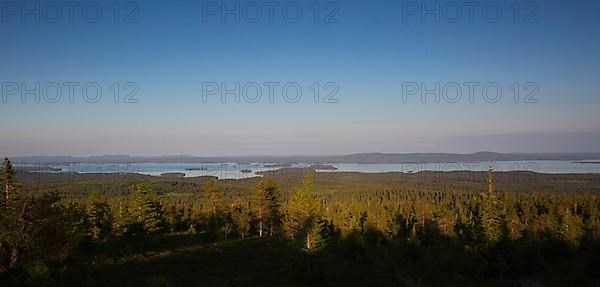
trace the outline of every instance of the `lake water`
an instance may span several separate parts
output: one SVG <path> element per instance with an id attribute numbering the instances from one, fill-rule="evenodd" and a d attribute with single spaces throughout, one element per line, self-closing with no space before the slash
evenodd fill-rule
<path id="1" fill-rule="evenodd" d="M 482 162 L 432 163 L 377 164 L 328 163 L 322 164 L 333 166 L 336 170 L 319 170 L 319 172 L 355 172 L 372 173 L 395 172 L 443 171 L 456 171 L 460 170 L 475 171 L 485 171 L 491 166 L 497 171 L 529 171 L 541 173 L 600 173 L 600 164 L 568 161 L 496 161 L 494 162 Z M 164 173 L 184 173 L 186 177 L 209 176 L 215 176 L 222 179 L 241 179 L 259 176 L 255 173 L 281 169 L 285 165 L 279 165 L 272 163 L 147 163 L 111 164 L 77 163 L 78 164 L 55 165 L 56 168 L 60 168 L 62 172 L 93 173 L 135 173 L 158 176 Z M 306 168 L 312 165 L 307 163 L 292 163 L 285 166 Z"/>

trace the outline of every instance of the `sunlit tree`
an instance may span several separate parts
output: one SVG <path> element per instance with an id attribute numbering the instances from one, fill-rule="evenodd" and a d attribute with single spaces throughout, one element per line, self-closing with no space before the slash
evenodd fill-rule
<path id="1" fill-rule="evenodd" d="M 271 237 L 279 226 L 281 221 L 280 206 L 280 201 L 281 193 L 275 181 L 272 179 L 266 182 L 261 181 L 257 184 L 254 190 L 252 203 L 253 202 L 254 211 L 257 221 L 257 225 L 259 236 L 262 237 L 266 229 Z"/>
<path id="2" fill-rule="evenodd" d="M 493 169 L 491 168 L 487 171 L 488 183 L 488 191 L 482 195 L 481 210 L 481 225 L 483 232 L 484 238 L 487 242 L 492 243 L 499 241 L 502 235 L 501 218 L 499 214 L 499 208 L 500 203 L 495 194 L 494 187 Z"/>
<path id="3" fill-rule="evenodd" d="M 137 184 L 130 187 L 130 190 L 134 193 L 131 202 L 130 216 L 132 216 L 135 223 L 141 225 L 145 232 L 152 233 L 163 231 L 165 228 L 165 221 L 163 208 L 162 204 L 155 193 L 153 192 L 151 188 L 146 185 L 141 184 Z"/>
<path id="4" fill-rule="evenodd" d="M 574 247 L 579 247 L 579 238 L 583 235 L 583 230 L 582 226 L 583 224 L 582 220 L 578 216 L 573 214 L 567 207 L 562 214 L 561 219 L 560 226 L 558 232 L 560 238 L 569 244 Z"/>
<path id="5" fill-rule="evenodd" d="M 310 251 L 320 248 L 326 243 L 327 237 L 327 229 L 326 222 L 322 216 L 322 207 L 318 197 L 314 191 L 312 174 L 309 173 L 304 177 L 302 186 L 294 190 L 291 196 L 286 217 L 286 229 L 288 236 L 297 240 L 301 240 L 305 249 Z"/>

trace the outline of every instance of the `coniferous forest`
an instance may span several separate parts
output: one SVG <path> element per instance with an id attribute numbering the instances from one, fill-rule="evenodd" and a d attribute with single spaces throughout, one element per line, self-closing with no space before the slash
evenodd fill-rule
<path id="1" fill-rule="evenodd" d="M 318 173 L 311 170 L 286 168 L 263 173 L 262 177 L 239 180 L 220 180 L 210 177 L 185 178 L 148 176 L 135 174 L 104 174 L 45 177 L 38 173 L 17 172 L 6 158 L 2 167 L 2 205 L 0 209 L 0 286 L 568 286 L 600 286 L 600 174 L 541 174 L 529 172 L 439 172 L 361 174 L 357 173 Z"/>

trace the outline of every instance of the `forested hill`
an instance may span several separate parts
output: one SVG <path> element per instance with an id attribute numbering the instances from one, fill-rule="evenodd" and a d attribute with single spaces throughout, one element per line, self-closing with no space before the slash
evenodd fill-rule
<path id="1" fill-rule="evenodd" d="M 201 157 L 184 155 L 154 156 L 107 155 L 84 157 L 62 156 L 36 156 L 14 157 L 14 162 L 20 164 L 28 164 L 32 163 L 39 164 L 80 163 L 84 162 L 105 163 L 145 163 L 149 162 L 156 163 L 199 163 L 222 162 L 264 162 L 281 163 L 302 162 L 307 163 L 324 162 L 369 164 L 396 163 L 432 163 L 455 162 L 502 161 L 537 160 L 563 160 L 567 161 L 594 160 L 600 159 L 600 153 L 512 153 L 479 152 L 470 154 L 447 153 L 362 153 L 346 155 L 317 155 L 259 156 Z"/>

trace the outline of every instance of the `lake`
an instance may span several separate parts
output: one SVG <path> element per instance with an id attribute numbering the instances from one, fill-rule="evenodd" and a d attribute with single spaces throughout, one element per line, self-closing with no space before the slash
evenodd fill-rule
<path id="1" fill-rule="evenodd" d="M 493 162 L 467 162 L 445 163 L 419 163 L 385 164 L 323 163 L 319 172 L 355 172 L 372 173 L 395 172 L 407 172 L 412 173 L 422 171 L 456 171 L 460 170 L 475 171 L 485 171 L 491 166 L 497 171 L 529 171 L 541 173 L 600 173 L 600 163 L 596 161 L 583 162 L 563 161 L 497 161 Z M 241 179 L 260 176 L 256 173 L 274 170 L 286 167 L 308 168 L 312 165 L 307 163 L 291 163 L 287 164 L 267 163 L 132 163 L 126 164 L 122 163 L 116 164 L 76 163 L 77 164 L 52 165 L 64 172 L 91 173 L 135 173 L 158 176 L 164 173 L 184 173 L 185 177 L 214 176 L 223 179 Z"/>

